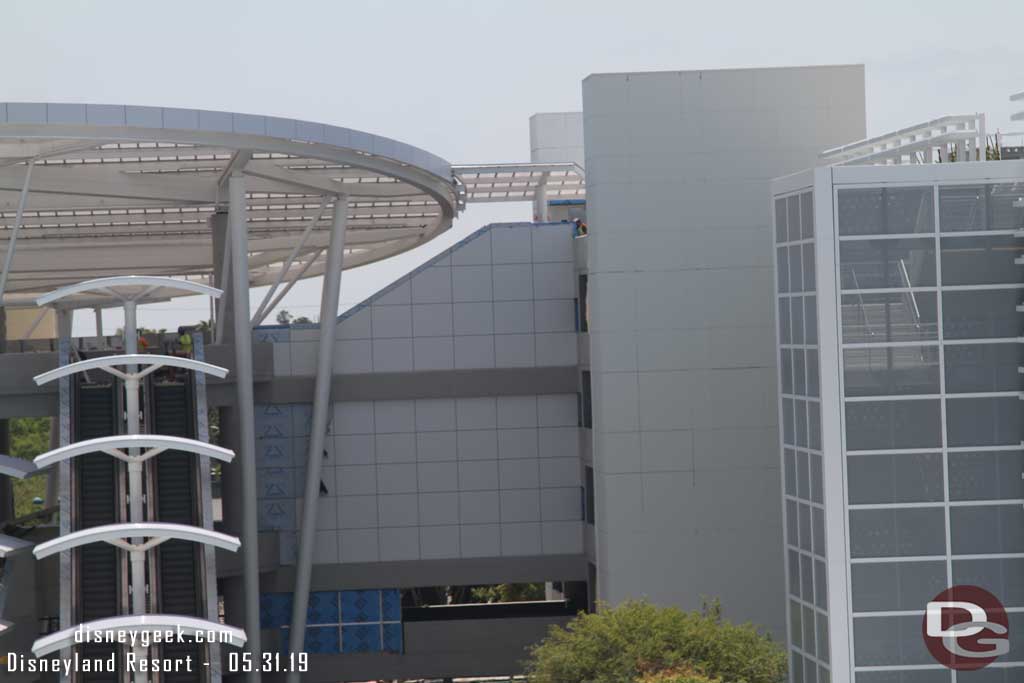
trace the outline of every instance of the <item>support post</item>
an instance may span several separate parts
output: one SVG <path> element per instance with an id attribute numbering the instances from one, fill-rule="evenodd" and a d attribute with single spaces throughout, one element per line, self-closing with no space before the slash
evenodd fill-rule
<path id="1" fill-rule="evenodd" d="M 132 549 L 129 553 L 132 592 L 131 597 L 132 613 L 136 615 L 146 614 L 146 552 Z M 144 522 L 143 500 L 144 492 L 142 463 L 134 460 L 128 464 L 129 502 L 129 518 L 132 523 Z M 138 371 L 137 366 L 127 366 L 126 369 L 130 376 L 125 381 L 125 398 L 126 433 L 132 435 L 140 432 L 139 380 L 131 374 Z M 136 354 L 138 350 L 137 306 L 135 301 L 124 301 L 123 345 L 126 354 Z M 136 683 L 145 683 L 146 675 L 141 672 L 135 672 L 132 679 Z M 145 658 L 145 649 L 136 646 L 134 653 L 137 659 Z M 133 538 L 132 543 L 136 545 L 144 543 L 144 538 Z M 129 449 L 130 455 L 138 455 L 137 449 Z"/>
<path id="2" fill-rule="evenodd" d="M 212 247 L 213 285 L 223 291 L 216 305 L 214 343 L 221 345 L 233 337 L 233 309 L 231 287 L 229 279 L 231 268 L 231 261 L 229 229 L 229 216 L 221 210 L 210 216 L 208 222 L 212 235 Z"/>
<path id="3" fill-rule="evenodd" d="M 235 378 L 239 429 L 238 460 L 242 475 L 243 495 L 242 505 L 243 509 L 241 530 L 245 612 L 246 650 L 251 653 L 254 661 L 260 661 L 261 647 L 259 612 L 260 595 L 259 576 L 257 486 L 255 460 L 255 427 L 253 381 L 252 336 L 249 320 L 248 245 L 245 179 L 241 173 L 233 173 L 229 179 L 229 211 L 232 315 L 235 355 Z M 249 683 L 261 683 L 261 673 L 254 669 L 245 677 Z"/>
<path id="4" fill-rule="evenodd" d="M 347 211 L 347 196 L 339 196 L 335 201 L 321 300 L 319 342 L 315 382 L 312 421 L 306 467 L 307 474 L 304 496 L 290 635 L 290 652 L 299 653 L 304 647 L 307 613 L 314 545 L 316 540 L 317 512 L 323 459 L 322 455 L 330 408 L 330 391 L 333 372 L 334 345 L 343 261 Z M 288 683 L 300 683 L 300 673 L 292 671 L 287 676 Z"/>
<path id="5" fill-rule="evenodd" d="M 103 313 L 101 307 L 94 308 L 95 326 L 95 332 L 97 348 L 102 348 L 103 330 Z"/>

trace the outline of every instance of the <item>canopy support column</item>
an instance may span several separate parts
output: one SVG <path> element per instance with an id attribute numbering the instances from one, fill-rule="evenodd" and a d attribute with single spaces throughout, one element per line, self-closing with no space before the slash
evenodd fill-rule
<path id="1" fill-rule="evenodd" d="M 246 649 L 257 662 L 261 655 L 259 608 L 260 600 L 257 507 L 257 488 L 255 458 L 255 430 L 252 343 L 252 333 L 250 329 L 248 266 L 248 244 L 245 179 L 241 173 L 233 173 L 229 179 L 229 225 L 232 314 L 235 355 L 235 376 L 239 430 L 239 455 L 243 488 L 241 537 L 242 541 L 245 615 L 245 630 L 248 636 Z M 254 668 L 245 678 L 250 683 L 261 683 L 261 673 Z"/>
<path id="2" fill-rule="evenodd" d="M 233 308 L 230 282 L 227 281 L 230 275 L 231 265 L 230 239 L 228 221 L 228 215 L 222 211 L 218 211 L 209 217 L 208 222 L 212 235 L 213 280 L 211 284 L 223 292 L 217 303 L 215 323 L 214 343 L 222 344 L 233 336 Z"/>
<path id="3" fill-rule="evenodd" d="M 132 615 L 146 615 L 146 553 L 133 548 L 129 553 L 132 592 L 131 599 Z M 130 435 L 139 434 L 140 425 L 139 380 L 134 374 L 138 370 L 137 366 L 127 366 L 128 376 L 124 381 L 126 401 L 125 405 L 126 425 L 126 433 Z M 143 506 L 143 470 L 142 463 L 133 459 L 128 465 L 129 489 L 129 518 L 132 523 L 141 523 L 144 517 Z M 123 344 L 126 354 L 136 354 L 138 350 L 137 307 L 136 301 L 126 300 L 124 304 Z M 141 672 L 135 672 L 132 679 L 136 683 L 145 683 L 146 675 Z M 136 646 L 134 653 L 137 659 L 145 658 L 145 650 Z M 135 538 L 132 542 L 137 545 L 143 544 L 144 538 Z M 129 453 L 136 455 L 138 449 L 130 449 Z"/>
<path id="4" fill-rule="evenodd" d="M 341 277 L 342 273 L 347 212 L 347 197 L 343 195 L 335 200 L 332 225 L 322 292 L 319 328 L 319 343 L 315 381 L 312 422 L 307 460 L 307 475 L 304 497 L 290 635 L 290 652 L 297 653 L 304 649 L 306 623 L 314 545 L 316 537 L 318 503 L 322 470 L 324 444 L 330 408 L 330 396 Z M 288 674 L 288 683 L 300 683 L 300 673 L 293 671 Z"/>

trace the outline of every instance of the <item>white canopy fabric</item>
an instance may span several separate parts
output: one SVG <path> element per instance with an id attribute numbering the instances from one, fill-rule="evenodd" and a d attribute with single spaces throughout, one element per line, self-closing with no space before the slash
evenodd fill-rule
<path id="1" fill-rule="evenodd" d="M 38 386 L 57 379 L 93 369 L 115 369 L 121 366 L 137 366 L 176 367 L 205 373 L 222 379 L 227 376 L 228 370 L 222 367 L 184 357 L 155 354 L 120 354 L 122 355 L 102 356 L 68 364 L 37 375 L 34 380 Z"/>
<path id="2" fill-rule="evenodd" d="M 227 206 L 226 177 L 236 172 L 246 176 L 250 279 L 254 286 L 274 283 L 289 253 L 326 198 L 331 200 L 298 256 L 315 262 L 304 276 L 322 275 L 333 210 L 333 197 L 344 193 L 348 198 L 345 268 L 364 264 L 419 246 L 449 228 L 460 203 L 450 164 L 438 156 L 399 141 L 351 129 L 284 118 L 189 109 L 56 103 L 0 103 L 0 225 L 12 226 L 30 162 L 32 169 L 17 248 L 6 290 L 20 306 L 19 294 L 38 294 L 100 274 L 119 275 L 132 273 L 184 277 L 209 283 L 213 269 L 211 231 L 207 220 Z"/>
<path id="3" fill-rule="evenodd" d="M 136 300 L 165 299 L 173 296 L 204 295 L 216 298 L 221 296 L 222 290 L 197 282 L 161 276 L 145 276 L 127 275 L 88 280 L 59 288 L 40 297 L 36 301 L 37 306 L 43 306 L 77 295 L 88 293 L 100 300 L 104 298 L 119 302 L 123 300 Z"/>

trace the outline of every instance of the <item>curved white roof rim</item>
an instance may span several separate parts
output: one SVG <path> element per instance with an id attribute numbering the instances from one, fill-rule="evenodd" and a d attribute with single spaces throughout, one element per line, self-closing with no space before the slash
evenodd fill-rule
<path id="1" fill-rule="evenodd" d="M 105 632 L 140 634 L 141 633 L 153 634 L 160 632 L 181 630 L 186 636 L 194 636 L 198 633 L 209 634 L 217 638 L 219 642 L 241 647 L 246 643 L 247 639 L 245 632 L 237 628 L 190 616 L 157 614 L 155 615 L 136 615 L 113 617 L 80 624 L 40 638 L 33 643 L 32 652 L 35 657 L 39 658 L 61 649 L 74 645 L 76 632 L 82 631 L 87 635 L 100 636 Z"/>
<path id="2" fill-rule="evenodd" d="M 235 553 L 240 546 L 239 539 L 222 533 L 188 525 L 152 522 L 126 523 L 97 526 L 70 533 L 38 545 L 33 548 L 33 553 L 38 560 L 60 552 L 97 542 L 122 541 L 133 538 L 157 538 L 167 540 L 185 540 L 212 546 Z"/>
<path id="3" fill-rule="evenodd" d="M 0 535 L 0 558 L 6 558 L 20 552 L 32 547 L 34 543 L 18 538 L 4 535 Z"/>
<path id="4" fill-rule="evenodd" d="M 119 287 L 142 287 L 153 290 L 169 290 L 179 292 L 183 295 L 204 295 L 216 298 L 222 296 L 222 290 L 196 282 L 161 276 L 146 276 L 128 275 L 93 279 L 62 287 L 36 299 L 37 306 L 43 306 L 76 294 L 87 292 L 110 292 Z M 129 296 L 125 296 L 126 300 L 134 300 Z"/>
<path id="5" fill-rule="evenodd" d="M 229 371 L 225 368 L 188 358 L 155 354 L 121 354 L 123 355 L 104 356 L 71 363 L 40 374 L 34 377 L 36 384 L 41 385 L 57 379 L 93 369 L 111 369 L 125 365 L 141 366 L 174 367 L 201 372 L 220 378 L 226 377 Z"/>
<path id="6" fill-rule="evenodd" d="M 226 462 L 232 462 L 235 453 L 229 449 L 188 438 L 158 435 L 129 435 L 128 434 L 96 438 L 78 442 L 49 451 L 38 456 L 33 460 L 38 470 L 88 453 L 118 451 L 128 448 L 171 450 L 188 452 L 209 457 Z"/>
<path id="7" fill-rule="evenodd" d="M 346 268 L 370 263 L 424 244 L 446 230 L 463 204 L 449 161 L 400 141 L 351 129 L 285 118 L 189 109 L 55 103 L 0 103 L 0 213 L 5 221 L 11 218 L 24 183 L 27 162 L 34 162 L 17 250 L 5 294 L 40 294 L 102 273 L 108 275 L 137 274 L 186 277 L 208 283 L 213 271 L 211 217 L 226 208 L 225 178 L 240 173 L 246 181 L 250 279 L 256 286 L 276 282 L 285 261 L 326 196 L 347 197 Z M 331 216 L 323 215 L 304 245 L 299 259 L 324 260 L 317 252 L 329 239 Z"/>
<path id="8" fill-rule="evenodd" d="M 0 475 L 3 475 L 19 479 L 23 479 L 37 471 L 37 469 L 31 461 L 6 455 L 0 454 Z"/>

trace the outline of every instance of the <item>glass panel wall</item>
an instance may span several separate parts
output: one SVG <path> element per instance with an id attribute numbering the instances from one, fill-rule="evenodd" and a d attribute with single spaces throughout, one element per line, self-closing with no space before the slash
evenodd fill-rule
<path id="1" fill-rule="evenodd" d="M 838 189 L 836 193 L 840 299 L 842 411 L 847 491 L 854 668 L 856 683 L 950 683 L 952 676 L 925 651 L 920 625 L 927 602 L 953 584 L 978 585 L 994 593 L 1007 607 L 1024 605 L 1024 380 L 1018 368 L 1024 365 L 1024 314 L 1017 311 L 1024 298 L 1024 240 L 1014 233 L 1024 229 L 1024 184 L 1010 183 Z M 1024 664 L 1024 647 L 999 660 L 1004 664 Z M 1022 668 L 996 670 L 998 682 L 1006 671 L 1019 676 Z M 794 459 L 796 492 L 800 484 L 798 457 Z M 957 681 L 988 679 L 958 675 Z"/>
<path id="2" fill-rule="evenodd" d="M 775 213 L 779 363 L 780 370 L 782 458 L 784 477 L 787 580 L 789 600 L 791 679 L 805 683 L 830 683 L 826 572 L 826 536 L 822 473 L 819 341 L 813 211 L 814 201 L 810 191 L 775 199 Z"/>

